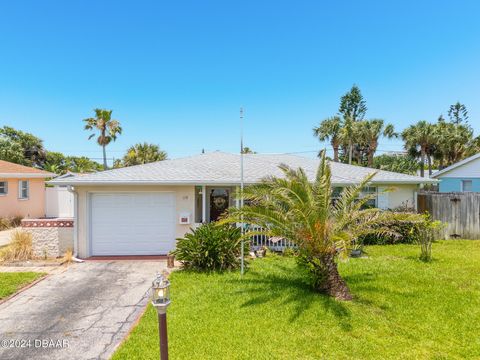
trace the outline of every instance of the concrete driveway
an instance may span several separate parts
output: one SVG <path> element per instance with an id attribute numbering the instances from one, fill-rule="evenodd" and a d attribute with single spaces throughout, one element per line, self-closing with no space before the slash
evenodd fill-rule
<path id="1" fill-rule="evenodd" d="M 0 359 L 108 359 L 121 341 L 129 331 L 149 300 L 148 291 L 156 272 L 166 268 L 166 261 L 109 261 L 90 261 L 71 265 L 66 271 L 52 275 L 6 302 L 0 305 Z"/>

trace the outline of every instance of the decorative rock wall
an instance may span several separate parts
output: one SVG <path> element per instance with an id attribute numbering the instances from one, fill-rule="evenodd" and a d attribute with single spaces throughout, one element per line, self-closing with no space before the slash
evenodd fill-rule
<path id="1" fill-rule="evenodd" d="M 68 249 L 73 250 L 73 229 L 74 221 L 71 219 L 64 219 L 56 218 L 54 219 L 26 219 L 22 220 L 22 229 L 31 233 L 32 235 L 32 242 L 33 252 L 35 257 L 62 257 Z"/>

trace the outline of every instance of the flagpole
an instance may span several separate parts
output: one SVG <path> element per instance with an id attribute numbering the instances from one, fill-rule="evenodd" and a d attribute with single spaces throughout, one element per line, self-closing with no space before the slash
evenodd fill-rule
<path id="1" fill-rule="evenodd" d="M 243 135 L 243 109 L 241 106 L 240 111 L 240 208 L 243 208 L 244 202 L 244 197 L 243 193 L 244 189 L 244 158 Z M 244 273 L 244 240 L 243 238 L 244 232 L 243 213 L 241 216 L 241 233 L 242 237 L 241 246 L 241 275 L 245 274 Z"/>

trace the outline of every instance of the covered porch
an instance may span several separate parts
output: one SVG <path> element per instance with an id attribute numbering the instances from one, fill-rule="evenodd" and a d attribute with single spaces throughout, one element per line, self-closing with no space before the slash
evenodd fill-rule
<path id="1" fill-rule="evenodd" d="M 194 221 L 196 225 L 217 221 L 222 214 L 231 206 L 240 207 L 240 200 L 236 196 L 239 190 L 239 186 L 217 186 L 197 185 L 195 188 L 195 200 Z M 276 251 L 282 251 L 287 248 L 295 247 L 295 244 L 288 240 L 281 238 L 274 238 L 263 235 L 254 235 L 251 240 L 250 246 L 252 250 L 257 250 L 263 247 L 267 247 L 271 250 Z M 255 228 L 255 225 L 245 225 L 250 228 Z"/>

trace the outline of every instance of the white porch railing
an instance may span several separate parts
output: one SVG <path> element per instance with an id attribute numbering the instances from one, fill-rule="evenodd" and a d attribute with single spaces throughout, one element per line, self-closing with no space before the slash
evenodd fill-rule
<path id="1" fill-rule="evenodd" d="M 282 251 L 288 248 L 296 248 L 296 245 L 291 241 L 283 238 L 275 237 L 271 237 L 261 234 L 263 235 L 253 235 L 251 239 L 250 247 L 253 252 L 263 247 L 266 247 L 273 251 Z M 248 230 L 253 231 L 257 231 L 261 230 L 261 227 L 254 225 L 248 225 Z"/>

